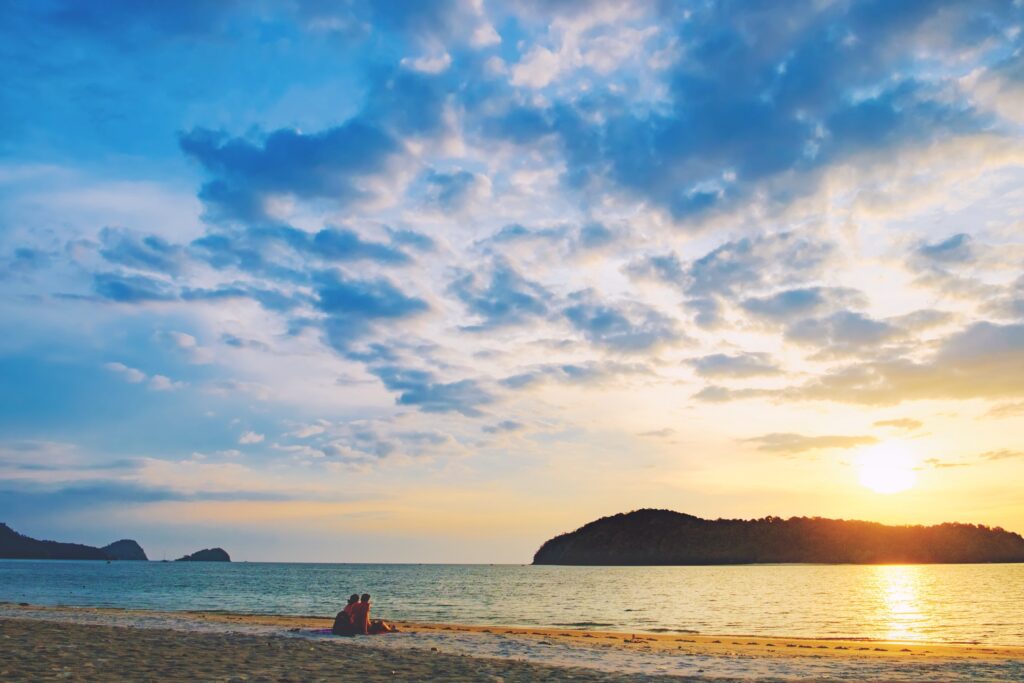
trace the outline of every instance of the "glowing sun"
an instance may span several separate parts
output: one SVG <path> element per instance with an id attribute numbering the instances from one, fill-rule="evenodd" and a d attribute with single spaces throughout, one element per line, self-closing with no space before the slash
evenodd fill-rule
<path id="1" fill-rule="evenodd" d="M 915 462 L 906 448 L 894 442 L 887 442 L 862 450 L 857 459 L 860 484 L 876 493 L 885 494 L 897 493 L 911 488 L 916 482 Z"/>

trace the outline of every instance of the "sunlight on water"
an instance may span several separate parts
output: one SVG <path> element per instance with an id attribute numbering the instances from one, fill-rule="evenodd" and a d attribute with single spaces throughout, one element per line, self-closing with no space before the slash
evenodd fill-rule
<path id="1" fill-rule="evenodd" d="M 1024 622 L 1019 613 L 1024 600 L 1024 564 L 876 566 L 834 565 L 772 565 L 681 567 L 596 567 L 441 565 L 337 565 L 329 564 L 68 562 L 0 561 L 0 601 L 171 610 L 216 610 L 249 613 L 332 616 L 350 592 L 371 592 L 380 616 L 413 621 L 603 629 L 620 631 L 837 637 L 1024 645 Z"/>
<path id="2" fill-rule="evenodd" d="M 882 620 L 888 625 L 886 639 L 893 640 L 913 640 L 920 637 L 921 627 L 926 618 L 921 610 L 918 587 L 920 580 L 919 566 L 879 566 L 871 568 L 875 571 L 882 600 Z"/>

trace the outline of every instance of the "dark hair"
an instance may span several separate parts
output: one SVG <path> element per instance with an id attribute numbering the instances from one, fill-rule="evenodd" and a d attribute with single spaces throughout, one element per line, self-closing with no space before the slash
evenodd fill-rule
<path id="1" fill-rule="evenodd" d="M 361 597 L 361 601 L 364 602 L 369 602 L 371 595 L 367 593 L 363 593 Z"/>
<path id="2" fill-rule="evenodd" d="M 352 604 L 359 601 L 359 595 L 357 594 L 351 594 L 348 600 L 348 604 Z"/>

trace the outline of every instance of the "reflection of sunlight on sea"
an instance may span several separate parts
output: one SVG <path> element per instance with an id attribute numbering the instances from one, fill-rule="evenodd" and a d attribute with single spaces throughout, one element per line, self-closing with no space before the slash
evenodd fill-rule
<path id="1" fill-rule="evenodd" d="M 1024 564 L 875 566 L 851 565 L 783 565 L 671 567 L 608 567 L 207 563 L 120 563 L 0 561 L 0 601 L 174 610 L 210 610 L 297 615 L 333 615 L 349 593 L 366 591 L 374 594 L 374 615 L 399 620 L 659 632 L 846 637 L 923 641 L 950 641 L 1024 645 L 1024 627 L 1019 608 L 1024 602 Z"/>
<path id="2" fill-rule="evenodd" d="M 890 565 L 873 567 L 880 598 L 879 611 L 879 620 L 886 625 L 886 640 L 913 640 L 921 637 L 922 627 L 928 618 L 922 611 L 919 595 L 919 585 L 921 578 L 920 566 Z"/>

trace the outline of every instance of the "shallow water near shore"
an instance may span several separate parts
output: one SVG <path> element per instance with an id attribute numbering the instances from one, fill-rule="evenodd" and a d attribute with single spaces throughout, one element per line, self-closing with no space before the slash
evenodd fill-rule
<path id="1" fill-rule="evenodd" d="M 353 591 L 374 593 L 375 614 L 398 620 L 476 624 L 545 626 L 634 632 L 776 635 L 816 638 L 841 638 L 1024 645 L 1024 622 L 1019 613 L 1024 600 L 1024 565 L 930 565 L 896 566 L 764 565 L 717 567 L 585 567 L 445 565 L 349 565 L 345 564 L 98 562 L 72 561 L 0 561 L 0 601 L 160 610 L 198 610 L 287 615 L 332 615 Z"/>

